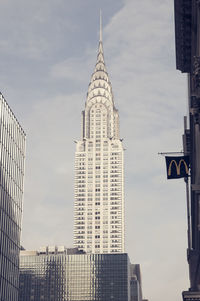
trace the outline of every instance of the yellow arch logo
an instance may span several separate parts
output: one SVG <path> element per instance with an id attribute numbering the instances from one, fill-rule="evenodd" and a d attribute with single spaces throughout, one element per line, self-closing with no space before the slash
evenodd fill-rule
<path id="1" fill-rule="evenodd" d="M 187 164 L 184 159 L 181 159 L 177 165 L 177 163 L 174 159 L 170 162 L 168 170 L 168 176 L 171 176 L 172 165 L 174 162 L 176 169 L 178 177 L 180 175 L 181 165 L 183 163 L 185 167 L 186 174 L 189 174 L 189 169 L 187 165 Z"/>

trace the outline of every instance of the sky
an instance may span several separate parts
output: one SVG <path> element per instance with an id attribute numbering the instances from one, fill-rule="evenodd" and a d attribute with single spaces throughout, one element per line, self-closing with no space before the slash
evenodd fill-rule
<path id="1" fill-rule="evenodd" d="M 157 152 L 182 151 L 183 116 L 187 114 L 187 76 L 176 70 L 174 27 L 174 13 L 173 0 L 146 0 L 142 1 L 130 0 L 33 0 L 0 0 L 0 90 L 17 117 L 27 135 L 24 207 L 23 217 L 22 244 L 26 249 L 36 249 L 45 245 L 64 245 L 70 248 L 73 244 L 74 160 L 75 147 L 74 140 L 79 140 L 81 133 L 81 112 L 84 108 L 88 86 L 96 61 L 99 36 L 99 12 L 101 7 L 103 19 L 103 42 L 106 65 L 112 85 L 115 103 L 120 115 L 120 133 L 125 149 L 125 196 L 126 218 L 126 248 L 132 263 L 140 263 L 142 272 L 143 294 L 145 298 L 154 301 L 182 300 L 181 292 L 189 288 L 188 265 L 186 260 L 187 236 L 186 198 L 184 180 L 167 180 L 164 157 Z"/>

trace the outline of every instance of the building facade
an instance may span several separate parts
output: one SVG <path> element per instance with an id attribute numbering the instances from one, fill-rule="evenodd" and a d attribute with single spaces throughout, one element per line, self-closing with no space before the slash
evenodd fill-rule
<path id="1" fill-rule="evenodd" d="M 74 246 L 79 248 L 89 253 L 124 253 L 124 152 L 122 142 L 119 132 L 119 114 L 115 107 L 111 84 L 106 69 L 104 58 L 101 29 L 96 66 L 89 85 L 85 106 L 85 110 L 82 113 L 82 135 L 81 140 L 76 141 L 75 166 L 75 195 L 74 218 Z"/>
<path id="2" fill-rule="evenodd" d="M 63 247 L 49 247 L 37 251 L 21 251 L 20 260 L 20 286 L 19 301 L 41 300 L 46 301 L 114 301 L 130 301 L 129 273 L 130 271 L 129 259 L 127 254 L 85 254 L 78 251 L 74 252 Z"/>
<path id="3" fill-rule="evenodd" d="M 188 291 L 183 292 L 183 301 L 200 300 L 200 0 L 174 0 L 175 8 L 175 31 L 176 53 L 176 65 L 177 69 L 184 73 L 187 73 L 188 81 L 188 118 L 185 116 L 184 128 L 185 132 L 183 138 L 184 154 L 189 155 L 190 161 L 190 175 L 189 179 L 185 179 L 187 192 L 188 239 L 188 244 L 187 257 L 189 268 L 190 287 Z"/>
<path id="4" fill-rule="evenodd" d="M 24 173 L 25 151 L 25 134 L 23 130 L 2 94 L 0 94 L 0 301 L 18 301 L 19 277 L 19 259 L 20 241 L 22 212 L 22 205 L 24 186 Z"/>

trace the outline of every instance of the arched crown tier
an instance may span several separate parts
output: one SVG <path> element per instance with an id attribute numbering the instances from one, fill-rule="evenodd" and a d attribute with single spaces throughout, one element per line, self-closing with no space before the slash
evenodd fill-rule
<path id="1" fill-rule="evenodd" d="M 117 111 L 114 105 L 114 101 L 111 83 L 106 69 L 104 57 L 102 38 L 102 33 L 100 28 L 100 37 L 96 65 L 89 84 L 86 102 L 85 106 L 85 110 L 82 115 L 83 119 L 83 125 L 82 130 L 83 138 L 92 139 L 99 136 L 102 138 L 119 139 L 119 116 Z M 99 110 L 102 112 L 99 114 Z M 98 129 L 99 125 L 101 127 Z"/>
<path id="2" fill-rule="evenodd" d="M 90 83 L 88 89 L 86 104 L 86 107 L 94 97 L 99 96 L 104 97 L 109 101 L 112 106 L 114 106 L 114 102 L 113 97 L 112 88 L 106 68 L 104 58 L 102 41 L 100 39 L 99 44 L 98 53 L 97 57 L 97 61 L 95 67 L 94 73 L 92 74 Z"/>

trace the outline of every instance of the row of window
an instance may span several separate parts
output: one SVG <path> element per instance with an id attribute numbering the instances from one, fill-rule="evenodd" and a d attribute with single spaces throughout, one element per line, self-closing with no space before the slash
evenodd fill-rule
<path id="1" fill-rule="evenodd" d="M 12 282 L 10 282 L 3 277 L 4 276 L 0 274 L 0 292 L 1 300 L 6 301 L 17 301 L 18 299 L 18 293 L 17 282 L 14 286 Z M 17 269 L 16 272 L 17 273 L 18 273 Z M 1 261 L 1 257 L 0 259 Z"/>

